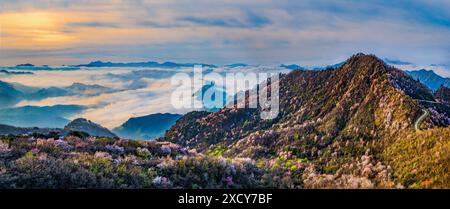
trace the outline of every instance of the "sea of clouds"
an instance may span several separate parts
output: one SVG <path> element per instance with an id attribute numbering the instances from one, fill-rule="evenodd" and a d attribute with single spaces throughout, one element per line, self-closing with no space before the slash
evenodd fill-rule
<path id="1" fill-rule="evenodd" d="M 179 72 L 192 73 L 193 68 L 180 68 L 170 69 L 148 68 L 136 68 L 104 67 L 102 68 L 82 68 L 68 71 L 62 70 L 43 70 L 35 71 L 31 70 L 34 74 L 12 75 L 3 75 L 0 79 L 5 82 L 12 83 L 17 83 L 28 86 L 40 88 L 57 87 L 64 87 L 72 85 L 74 83 L 79 83 L 91 85 L 96 84 L 114 89 L 116 91 L 95 95 L 77 95 L 46 98 L 41 100 L 35 101 L 24 100 L 15 105 L 16 107 L 31 106 L 76 105 L 81 105 L 87 108 L 80 114 L 71 115 L 69 119 L 73 119 L 81 117 L 86 118 L 102 125 L 108 128 L 114 128 L 119 126 L 130 118 L 140 116 L 156 113 L 174 113 L 183 114 L 195 109 L 177 109 L 172 106 L 171 101 L 171 97 L 172 93 L 178 86 L 172 84 L 171 81 L 172 76 Z M 234 68 L 222 67 L 210 69 L 204 69 L 204 73 L 213 72 L 222 73 L 253 72 L 255 73 L 260 72 L 271 73 L 278 72 L 285 73 L 289 71 L 282 68 L 262 66 L 247 66 Z M 194 88 L 194 92 L 200 90 Z"/>

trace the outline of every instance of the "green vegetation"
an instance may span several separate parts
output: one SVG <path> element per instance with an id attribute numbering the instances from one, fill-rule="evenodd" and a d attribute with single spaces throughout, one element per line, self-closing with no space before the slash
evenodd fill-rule
<path id="1" fill-rule="evenodd" d="M 411 188 L 450 188 L 450 128 L 436 128 L 418 132 L 412 132 L 404 134 L 398 137 L 394 143 L 388 147 L 384 153 L 386 159 L 393 168 L 395 176 L 404 186 Z"/>
<path id="2" fill-rule="evenodd" d="M 218 145 L 216 146 L 212 149 L 209 149 L 207 152 L 207 153 L 209 156 L 218 157 L 223 156 L 223 153 L 227 150 L 220 145 Z"/>

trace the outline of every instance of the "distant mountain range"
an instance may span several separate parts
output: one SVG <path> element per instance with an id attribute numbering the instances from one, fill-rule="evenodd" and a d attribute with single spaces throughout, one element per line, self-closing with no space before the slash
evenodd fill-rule
<path id="1" fill-rule="evenodd" d="M 0 107 L 8 107 L 18 103 L 21 99 L 22 101 L 23 93 L 15 88 L 14 87 L 14 86 L 8 83 L 1 81 L 0 82 Z"/>
<path id="2" fill-rule="evenodd" d="M 8 125 L 0 124 L 0 135 L 25 135 L 38 134 L 49 135 L 51 134 L 57 136 L 65 136 L 68 134 L 75 134 L 91 136 L 100 137 L 106 137 L 113 138 L 117 136 L 106 128 L 103 127 L 89 120 L 83 118 L 79 118 L 70 122 L 62 128 L 40 128 L 36 127 L 30 128 L 25 128 L 13 126 Z"/>
<path id="3" fill-rule="evenodd" d="M 58 135 L 63 136 L 72 132 L 84 133 L 90 136 L 105 137 L 120 137 L 130 139 L 141 139 L 145 140 L 154 139 L 163 136 L 168 129 L 182 116 L 178 114 L 162 113 L 153 114 L 145 116 L 131 118 L 123 124 L 112 131 L 102 126 L 84 118 L 80 118 L 70 121 L 60 116 L 75 111 L 79 111 L 83 107 L 75 106 L 61 106 L 43 107 L 26 107 L 11 109 L 6 109 L 0 110 L 0 118 L 3 118 L 0 122 L 0 135 L 9 135 L 7 134 L 17 135 L 37 133 L 38 134 L 50 134 L 52 131 Z M 5 125 L 7 124 L 18 124 L 16 125 Z"/>
<path id="4" fill-rule="evenodd" d="M 334 69 L 339 67 L 345 63 L 346 62 L 341 62 L 331 65 L 315 67 L 307 67 L 295 64 L 291 64 L 287 65 L 285 64 L 281 64 L 279 67 L 292 70 L 321 70 Z"/>
<path id="5" fill-rule="evenodd" d="M 0 76 L 1 74 L 12 75 L 30 75 L 35 74 L 31 72 L 17 71 L 10 71 L 2 69 L 0 69 Z"/>
<path id="6" fill-rule="evenodd" d="M 189 67 L 193 67 L 196 65 L 201 65 L 204 67 L 215 68 L 218 66 L 208 64 L 200 63 L 182 63 L 168 62 L 160 63 L 151 61 L 147 62 L 135 62 L 121 63 L 107 62 L 99 61 L 95 61 L 87 64 L 83 64 L 73 66 L 75 67 L 142 67 L 163 68 L 172 68 Z"/>
<path id="7" fill-rule="evenodd" d="M 217 66 L 215 65 L 203 63 L 187 63 L 165 62 L 160 63 L 152 61 L 144 62 L 115 62 L 93 61 L 86 64 L 81 64 L 68 66 L 56 67 L 51 67 L 47 65 L 40 66 L 36 66 L 32 64 L 28 63 L 24 64 L 19 64 L 15 66 L 11 67 L 2 67 L 5 71 L 6 74 L 6 70 L 78 70 L 82 67 L 137 67 L 160 68 L 174 68 L 189 67 L 193 67 L 196 65 L 201 65 L 208 68 L 217 68 Z M 248 65 L 238 63 L 229 65 L 229 67 L 243 67 Z"/>
<path id="8" fill-rule="evenodd" d="M 17 67 L 36 67 L 32 64 L 28 63 L 24 64 L 19 64 L 15 66 Z"/>
<path id="9" fill-rule="evenodd" d="M 418 80 L 434 91 L 435 91 L 442 85 L 446 87 L 450 87 L 450 78 L 445 78 L 434 73 L 434 71 L 430 70 L 420 69 L 422 70 L 412 71 L 406 71 L 407 74 Z"/>
<path id="10" fill-rule="evenodd" d="M 232 64 L 226 65 L 226 67 L 233 68 L 244 67 L 248 67 L 249 65 L 248 64 L 240 63 L 236 63 Z"/>
<path id="11" fill-rule="evenodd" d="M 388 64 L 393 65 L 413 65 L 413 63 L 405 61 L 400 60 L 396 60 L 387 58 L 385 58 L 382 60 Z"/>
<path id="12" fill-rule="evenodd" d="M 28 63 L 26 64 L 19 64 L 15 66 L 5 67 L 0 67 L 0 70 L 10 71 L 10 73 L 14 74 L 16 72 L 12 72 L 10 70 L 18 71 L 22 70 L 37 71 L 67 71 L 80 70 L 80 68 L 79 67 L 67 66 L 64 65 L 59 67 L 51 67 L 47 65 L 37 66 Z M 30 72 L 24 72 L 21 74 L 33 74 Z"/>
<path id="13" fill-rule="evenodd" d="M 132 139 L 152 139 L 160 137 L 164 135 L 165 131 L 169 129 L 182 115 L 177 114 L 161 113 L 156 113 L 158 114 L 153 114 L 145 116 L 139 117 L 130 118 L 130 119 L 120 126 L 112 130 L 114 133 L 123 138 Z"/>
<path id="14" fill-rule="evenodd" d="M 53 106 L 43 106 L 45 107 L 31 106 L 16 107 L 10 108 L 0 109 L 0 124 L 4 124 L 22 127 L 59 128 L 64 127 L 69 121 L 67 118 L 71 116 L 82 112 L 85 108 L 84 106 L 74 105 L 55 105 Z"/>
<path id="15" fill-rule="evenodd" d="M 164 68 L 168 69 L 175 68 L 182 68 L 193 67 L 196 65 L 201 65 L 207 68 L 218 68 L 219 66 L 217 65 L 202 63 L 188 63 L 166 62 L 157 62 L 153 61 L 143 62 L 121 62 L 99 61 L 93 61 L 86 64 L 81 64 L 68 66 L 58 67 L 50 67 L 46 65 L 40 66 L 36 66 L 32 64 L 20 64 L 13 67 L 2 67 L 5 69 L 11 69 L 18 70 L 16 69 L 29 70 L 78 70 L 82 67 L 125 67 L 136 68 L 140 67 L 147 68 Z M 306 67 L 296 64 L 283 64 L 279 65 L 279 67 L 292 70 L 300 69 L 311 70 L 321 70 L 325 69 L 336 68 L 343 64 L 345 62 L 341 62 L 333 65 L 322 66 L 312 67 Z M 251 66 L 258 66 L 256 65 L 251 65 L 244 63 L 233 63 L 231 64 L 223 65 L 220 67 L 230 68 L 243 68 Z"/>
<path id="16" fill-rule="evenodd" d="M 62 133 L 62 129 L 58 128 L 39 128 L 35 127 L 31 128 L 25 128 L 12 126 L 1 124 L 0 125 L 0 136 L 3 135 L 25 135 L 38 134 L 42 134 L 47 135 L 53 132 L 58 134 Z"/>
<path id="17" fill-rule="evenodd" d="M 19 84 L 0 81 L 0 109 L 2 108 L 11 107 L 19 102 L 23 100 L 41 100 L 46 98 L 66 96 L 72 96 L 76 95 L 83 96 L 93 96 L 105 93 L 110 93 L 118 91 L 113 89 L 99 85 L 90 85 L 79 83 L 73 83 L 72 85 L 65 87 L 57 87 L 41 88 L 31 87 Z"/>
<path id="18" fill-rule="evenodd" d="M 98 85 L 88 85 L 80 83 L 75 83 L 66 87 L 57 87 L 41 88 L 31 87 L 15 83 L 9 83 L 0 81 L 0 123 L 16 126 L 25 127 L 39 127 L 44 128 L 48 127 L 57 128 L 63 128 L 69 121 L 67 118 L 84 110 L 86 107 L 78 105 L 70 105 L 38 106 L 29 106 L 15 107 L 15 105 L 22 101 L 29 100 L 27 101 L 40 100 L 53 97 L 70 96 L 93 96 L 105 93 L 110 93 L 118 91 L 110 88 Z"/>
<path id="19" fill-rule="evenodd" d="M 287 65 L 285 64 L 281 64 L 280 67 L 283 68 L 289 69 L 292 70 L 296 70 L 307 69 L 299 65 L 295 64 L 291 64 Z"/>

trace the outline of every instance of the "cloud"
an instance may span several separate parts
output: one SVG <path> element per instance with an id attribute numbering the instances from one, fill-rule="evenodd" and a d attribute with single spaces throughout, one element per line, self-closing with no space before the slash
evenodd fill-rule
<path id="1" fill-rule="evenodd" d="M 276 64 L 289 62 L 310 65 L 330 64 L 358 52 L 374 53 L 381 57 L 395 58 L 421 64 L 440 63 L 449 64 L 450 50 L 450 12 L 450 2 L 443 0 L 432 1 L 418 0 L 400 0 L 396 1 L 378 0 L 356 1 L 297 0 L 278 1 L 274 0 L 222 1 L 199 0 L 193 1 L 178 1 L 174 0 L 158 1 L 143 0 L 135 1 L 83 1 L 28 0 L 20 1 L 4 0 L 2 4 L 0 16 L 3 26 L 1 32 L 9 35 L 2 38 L 2 52 L 0 56 L 0 65 L 37 61 L 43 64 L 75 64 L 99 59 L 115 61 L 155 60 L 165 61 L 170 60 L 178 62 L 201 62 L 219 64 L 239 62 L 248 62 L 256 64 Z M 63 51 L 62 53 L 51 53 L 46 51 Z"/>
<path id="2" fill-rule="evenodd" d="M 98 28 L 102 27 L 111 28 L 116 28 L 120 26 L 116 23 L 108 22 L 68 22 L 70 23 L 65 24 L 70 27 L 89 27 Z"/>
<path id="3" fill-rule="evenodd" d="M 136 24 L 137 26 L 142 27 L 162 28 L 173 28 L 180 27 L 184 26 L 182 24 L 174 23 L 161 23 L 154 21 L 148 20 L 145 20 L 141 21 L 137 21 Z"/>
<path id="4" fill-rule="evenodd" d="M 5 82 L 20 83 L 29 86 L 33 86 L 41 88 L 52 86 L 62 87 L 71 85 L 72 83 L 97 84 L 111 88 L 117 91 L 95 95 L 76 95 L 48 98 L 37 101 L 21 101 L 16 107 L 31 106 L 35 106 L 40 107 L 58 105 L 76 105 L 85 106 L 84 111 L 73 115 L 71 119 L 83 117 L 93 120 L 109 128 L 117 127 L 131 117 L 140 116 L 161 112 L 178 113 L 182 114 L 194 110 L 189 108 L 183 109 L 176 109 L 171 102 L 171 98 L 172 92 L 179 86 L 171 85 L 171 76 L 178 72 L 191 73 L 193 69 L 189 68 L 181 68 L 176 70 L 155 68 L 150 69 L 146 68 L 138 70 L 127 68 L 103 68 L 99 69 L 93 69 L 73 71 L 37 71 L 34 75 L 10 76 L 2 78 Z M 205 74 L 209 72 L 216 72 L 220 74 L 242 72 L 247 73 L 252 72 L 256 73 L 261 72 L 289 72 L 274 67 L 254 66 L 245 66 L 247 67 L 235 68 L 220 67 L 203 71 Z M 186 93 L 191 95 L 200 89 L 195 89 L 190 93 Z"/>
<path id="5" fill-rule="evenodd" d="M 260 28 L 268 25 L 272 22 L 268 18 L 260 15 L 258 15 L 252 12 L 247 11 L 243 19 L 232 18 L 226 17 L 221 18 L 199 17 L 190 16 L 182 17 L 177 19 L 178 21 L 194 23 L 192 24 L 196 25 L 211 26 L 215 27 L 238 28 Z"/>

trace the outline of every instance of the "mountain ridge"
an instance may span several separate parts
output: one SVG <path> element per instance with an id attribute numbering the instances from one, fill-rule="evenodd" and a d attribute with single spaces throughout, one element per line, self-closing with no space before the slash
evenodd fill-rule
<path id="1" fill-rule="evenodd" d="M 81 64 L 72 66 L 75 67 L 144 67 L 165 68 L 172 68 L 189 67 L 193 67 L 196 65 L 201 65 L 205 67 L 215 68 L 218 66 L 208 64 L 200 63 L 185 63 L 165 62 L 161 63 L 152 61 L 144 62 L 112 62 L 94 61 L 87 64 Z"/>
<path id="2" fill-rule="evenodd" d="M 291 104 L 297 107 L 295 103 L 303 97 L 303 103 L 308 103 L 306 108 L 313 114 L 304 112 L 306 118 L 313 117 L 323 116 L 328 113 L 335 114 L 341 114 L 340 107 L 335 102 L 345 102 L 350 99 L 351 92 L 355 92 L 352 95 L 367 96 L 368 93 L 359 92 L 356 86 L 359 88 L 364 87 L 368 92 L 372 87 L 372 81 L 381 88 L 387 85 L 396 85 L 395 89 L 399 89 L 406 94 L 408 94 L 414 99 L 429 99 L 433 98 L 432 94 L 421 84 L 404 75 L 402 71 L 386 66 L 383 61 L 374 56 L 358 54 L 349 59 L 345 64 L 333 71 L 301 71 L 303 70 L 294 71 L 281 78 L 280 84 L 288 83 L 280 86 L 280 96 L 285 98 L 280 100 L 281 112 L 279 117 L 287 121 L 286 117 L 292 110 L 288 110 L 287 106 Z M 310 90 L 312 95 L 318 96 L 322 94 L 329 95 L 326 98 L 316 99 L 316 97 L 306 96 L 303 92 L 295 95 L 285 87 L 287 86 L 298 87 Z M 233 111 L 245 114 L 253 114 L 257 115 L 258 110 L 245 110 L 233 109 Z M 211 113 L 210 118 L 222 114 L 228 114 L 231 109 L 223 109 L 216 113 Z M 369 98 L 360 98 L 359 103 L 364 102 L 368 103 Z M 296 82 L 289 79 L 302 79 Z M 335 101 L 328 101 L 329 98 L 335 98 Z M 350 86 L 348 84 L 349 81 L 355 83 Z M 360 63 L 368 63 L 366 67 Z M 392 76 L 388 78 L 388 70 Z M 326 84 L 321 84 L 324 79 Z M 373 96 L 376 92 L 368 96 Z M 414 112 L 417 114 L 419 109 Z M 263 120 L 258 122 L 265 123 Z M 406 84 L 405 80 L 410 82 Z M 344 107 L 349 109 L 352 105 L 349 107 Z M 399 85 L 400 82 L 403 86 Z M 330 93 L 327 92 L 331 89 Z"/>
<path id="3" fill-rule="evenodd" d="M 100 137 L 105 137 L 116 138 L 117 136 L 106 128 L 102 127 L 102 126 L 84 118 L 78 118 L 68 122 L 63 128 L 50 128 L 28 127 L 20 127 L 2 124 L 0 124 L 0 136 L 9 135 L 37 135 L 52 136 L 56 138 L 66 136 L 72 134 L 76 134 L 81 135 L 86 134 L 87 136 Z"/>
<path id="4" fill-rule="evenodd" d="M 413 171 L 400 169 L 404 165 L 395 163 L 394 171 L 388 169 L 387 165 L 396 161 L 400 153 L 391 153 L 390 149 L 396 146 L 401 137 L 415 135 L 414 123 L 422 114 L 424 109 L 430 110 L 430 115 L 419 124 L 425 131 L 432 130 L 436 127 L 448 127 L 450 114 L 436 104 L 434 96 L 429 89 L 400 70 L 390 66 L 380 59 L 373 55 L 356 54 L 350 58 L 339 68 L 331 70 L 312 71 L 296 70 L 280 77 L 280 113 L 277 118 L 267 121 L 259 119 L 259 109 L 224 108 L 214 113 L 199 112 L 186 114 L 159 140 L 176 143 L 206 154 L 231 158 L 240 157 L 249 158 L 262 162 L 271 169 L 278 170 L 282 173 L 298 171 L 299 167 L 291 168 L 293 161 L 307 167 L 303 170 L 304 186 L 308 188 L 322 187 L 338 187 L 351 179 L 359 179 L 379 187 L 395 187 L 390 176 Z M 360 159 L 370 159 L 367 165 L 378 165 L 380 169 L 357 167 L 361 164 Z M 410 182 L 404 180 L 400 182 L 406 186 L 412 186 Z M 329 181 L 323 181 L 324 177 L 334 179 Z M 368 168 L 371 174 L 365 173 Z"/>
<path id="5" fill-rule="evenodd" d="M 160 137 L 164 135 L 165 131 L 171 127 L 182 115 L 177 114 L 163 113 L 155 113 L 157 114 L 152 114 L 144 116 L 138 117 L 133 117 L 129 119 L 120 126 L 111 130 L 119 136 L 124 138 L 137 139 L 151 139 Z"/>
<path id="6" fill-rule="evenodd" d="M 0 108 L 10 107 L 14 105 L 23 100 L 32 100 L 30 101 L 41 100 L 47 98 L 55 97 L 68 96 L 78 95 L 85 96 L 94 96 L 105 93 L 112 93 L 118 91 L 101 85 L 93 84 L 74 83 L 69 86 L 63 87 L 51 87 L 43 88 L 27 86 L 21 84 L 13 83 L 9 83 L 0 81 Z"/>
<path id="7" fill-rule="evenodd" d="M 441 85 L 448 87 L 450 87 L 450 78 L 446 78 L 441 76 L 437 74 L 432 70 L 420 69 L 422 70 L 412 71 L 406 71 L 407 74 L 420 81 L 426 85 L 435 92 Z"/>

